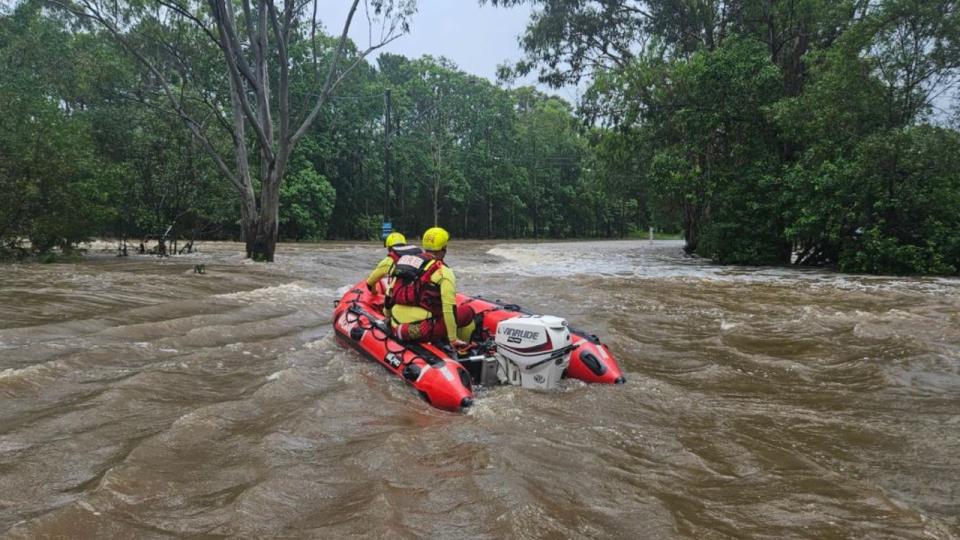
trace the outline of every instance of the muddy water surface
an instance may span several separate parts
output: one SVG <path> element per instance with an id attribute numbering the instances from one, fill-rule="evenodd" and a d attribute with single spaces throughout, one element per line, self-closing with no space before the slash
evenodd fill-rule
<path id="1" fill-rule="evenodd" d="M 0 275 L 0 537 L 184 537 L 189 536 L 517 538 L 624 537 L 960 538 L 960 280 L 862 277 L 807 271 L 718 267 L 683 257 L 677 242 L 507 244 L 452 243 L 449 260 L 464 291 L 515 302 L 535 311 L 556 314 L 600 335 L 617 355 L 630 381 L 622 387 L 599 387 L 568 380 L 552 394 L 501 388 L 483 393 L 467 415 L 433 411 L 386 371 L 337 346 L 329 327 L 333 301 L 380 259 L 382 247 L 342 244 L 284 246 L 272 266 L 244 261 L 233 244 L 205 244 L 200 254 L 166 260 L 93 254 L 80 264 L 3 266 Z M 194 264 L 206 264 L 206 275 L 193 274 Z"/>

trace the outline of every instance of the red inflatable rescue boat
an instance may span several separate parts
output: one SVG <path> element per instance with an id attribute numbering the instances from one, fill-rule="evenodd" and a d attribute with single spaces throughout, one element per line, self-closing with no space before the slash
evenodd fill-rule
<path id="1" fill-rule="evenodd" d="M 518 306 L 458 294 L 458 304 L 470 305 L 477 315 L 478 329 L 474 334 L 469 355 L 459 355 L 446 344 L 402 342 L 394 336 L 383 314 L 382 282 L 373 293 L 363 281 L 346 292 L 336 305 L 333 322 L 338 341 L 374 360 L 415 388 L 421 397 L 430 404 L 443 410 L 460 411 L 473 404 L 475 385 L 513 384 L 536 389 L 554 388 L 562 377 L 576 378 L 591 383 L 620 384 L 626 380 L 610 351 L 597 337 L 572 328 L 561 318 L 529 313 Z"/>

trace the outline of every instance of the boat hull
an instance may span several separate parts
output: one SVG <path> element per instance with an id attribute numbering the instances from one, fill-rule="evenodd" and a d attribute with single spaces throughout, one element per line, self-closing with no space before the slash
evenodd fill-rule
<path id="1" fill-rule="evenodd" d="M 395 337 L 383 315 L 382 284 L 370 291 L 363 281 L 346 292 L 336 305 L 333 321 L 336 337 L 341 344 L 354 349 L 411 385 L 423 399 L 433 406 L 448 411 L 461 411 L 473 404 L 473 381 L 469 372 L 456 358 L 452 350 L 430 343 L 405 343 Z M 565 376 L 592 383 L 617 384 L 625 382 L 621 369 L 607 347 L 595 336 L 571 328 L 571 339 L 574 346 Z M 457 303 L 472 306 L 482 327 L 481 333 L 488 337 L 496 334 L 497 326 L 501 321 L 530 314 L 517 306 L 460 294 Z"/>

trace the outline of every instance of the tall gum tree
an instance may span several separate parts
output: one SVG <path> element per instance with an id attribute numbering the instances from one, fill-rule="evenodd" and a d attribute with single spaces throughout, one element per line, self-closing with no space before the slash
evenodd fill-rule
<path id="1" fill-rule="evenodd" d="M 137 61 L 172 110 L 181 119 L 238 193 L 247 257 L 273 262 L 278 235 L 280 187 L 294 149 L 318 118 L 344 78 L 369 55 L 408 31 L 408 21 L 416 9 L 416 0 L 352 0 L 338 38 L 329 41 L 319 34 L 318 0 L 167 0 L 118 2 L 113 0 L 50 0 L 52 4 L 111 34 Z M 199 69 L 192 65 L 191 41 L 181 39 L 185 31 L 206 38 L 220 53 L 219 67 L 225 75 L 228 98 L 211 90 L 202 83 L 190 85 Z M 356 16 L 364 16 L 370 26 L 369 43 L 365 49 L 355 49 L 347 36 Z M 303 100 L 291 100 L 291 81 L 294 76 L 313 77 L 316 93 Z M 214 130 L 226 131 L 233 159 L 215 139 Z M 135 31 L 145 28 L 161 29 L 148 34 L 155 42 L 146 47 Z M 309 49 L 308 54 L 296 53 L 304 42 Z M 301 101 L 301 110 L 294 110 L 293 101 Z"/>

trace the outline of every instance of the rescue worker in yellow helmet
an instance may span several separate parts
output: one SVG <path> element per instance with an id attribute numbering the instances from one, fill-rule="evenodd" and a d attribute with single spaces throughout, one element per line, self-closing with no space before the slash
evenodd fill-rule
<path id="1" fill-rule="evenodd" d="M 384 277 L 389 275 L 395 263 L 404 253 L 406 247 L 414 248 L 418 251 L 420 250 L 414 246 L 407 246 L 405 236 L 398 232 L 391 232 L 384 240 L 384 245 L 387 249 L 387 254 L 377 265 L 369 275 L 366 281 L 368 289 L 373 291 L 377 283 Z"/>
<path id="2" fill-rule="evenodd" d="M 440 227 L 432 227 L 423 234 L 422 241 L 423 253 L 400 257 L 392 273 L 396 277 L 391 292 L 391 322 L 396 336 L 405 341 L 436 341 L 446 338 L 455 349 L 465 348 L 468 340 L 474 329 L 474 310 L 469 306 L 456 306 L 456 280 L 453 270 L 443 262 L 450 234 Z"/>

